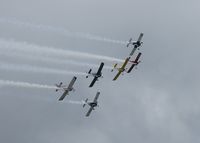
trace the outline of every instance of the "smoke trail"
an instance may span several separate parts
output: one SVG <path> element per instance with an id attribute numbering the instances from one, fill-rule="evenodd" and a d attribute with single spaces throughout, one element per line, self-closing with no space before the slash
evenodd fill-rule
<path id="1" fill-rule="evenodd" d="M 21 71 L 29 72 L 40 73 L 58 74 L 67 75 L 83 75 L 83 76 L 87 75 L 86 73 L 82 72 L 69 71 L 65 70 L 54 69 L 41 67 L 36 66 L 34 67 L 35 66 L 23 65 L 18 65 L 6 63 L 1 62 L 0 65 L 0 69 L 7 70 L 11 70 L 20 72 Z"/>
<path id="2" fill-rule="evenodd" d="M 58 65 L 59 64 L 61 65 L 70 64 L 78 66 L 89 67 L 93 67 L 98 68 L 99 66 L 99 65 L 87 63 L 79 62 L 72 60 L 55 59 L 47 57 L 44 57 L 36 55 L 24 54 L 15 52 L 15 54 L 12 50 L 12 52 L 10 51 L 6 51 L 8 52 L 4 51 L 9 49 L 6 49 L 4 47 L 0 47 L 0 49 L 5 49 L 1 51 L 0 56 L 4 56 L 21 59 L 29 60 L 34 61 L 38 61 L 43 62 L 50 63 Z M 104 69 L 109 69 L 109 70 L 113 68 L 110 66 L 104 66 Z"/>
<path id="3" fill-rule="evenodd" d="M 75 104 L 80 105 L 82 105 L 86 102 L 82 101 L 79 101 L 67 100 L 62 101 L 65 103 Z"/>
<path id="4" fill-rule="evenodd" d="M 91 59 L 91 58 L 99 60 L 106 60 L 112 62 L 114 61 L 119 62 L 123 62 L 123 60 L 112 57 L 98 55 L 89 53 L 74 51 L 67 50 L 54 48 L 50 47 L 46 47 L 37 45 L 31 44 L 24 42 L 17 42 L 12 40 L 8 40 L 0 39 L 0 44 L 1 46 L 6 48 L 9 49 L 9 48 L 15 50 L 20 50 L 26 54 L 31 52 L 33 55 L 48 56 L 46 57 L 52 56 L 56 56 L 58 58 L 65 58 L 66 60 L 66 57 L 83 58 Z"/>
<path id="5" fill-rule="evenodd" d="M 128 42 L 123 41 L 115 40 L 94 35 L 88 33 L 74 32 L 70 32 L 70 31 L 63 28 L 59 28 L 51 26 L 44 25 L 40 25 L 27 22 L 23 22 L 15 19 L 8 19 L 0 18 L 0 22 L 2 23 L 6 23 L 15 25 L 21 27 L 25 28 L 24 27 L 33 29 L 37 29 L 45 31 L 52 32 L 64 35 L 65 36 L 75 38 L 81 38 L 91 40 L 106 42 L 118 44 L 125 44 Z"/>
<path id="6" fill-rule="evenodd" d="M 0 78 L 0 87 L 4 86 L 17 87 L 26 88 L 30 88 L 45 89 L 57 89 L 57 87 L 48 85 L 40 84 L 38 84 L 26 82 L 13 81 L 7 80 L 1 80 Z M 84 103 L 84 101 L 77 101 L 69 100 L 65 100 L 59 103 L 66 103 L 79 105 L 83 105 Z"/>
<path id="7" fill-rule="evenodd" d="M 56 87 L 54 86 L 45 85 L 32 83 L 24 82 L 19 82 L 7 80 L 0 80 L 0 85 L 5 86 L 13 86 L 17 87 L 32 88 L 47 89 L 56 89 Z"/>

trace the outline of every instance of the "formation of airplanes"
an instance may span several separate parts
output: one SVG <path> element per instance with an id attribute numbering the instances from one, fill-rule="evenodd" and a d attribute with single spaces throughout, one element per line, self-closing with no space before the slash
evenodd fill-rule
<path id="1" fill-rule="evenodd" d="M 143 44 L 142 40 L 143 34 L 142 32 L 139 36 L 137 41 L 133 41 L 131 37 L 126 46 L 126 47 L 130 47 L 132 44 L 133 48 L 131 52 L 121 65 L 122 66 L 118 67 L 118 63 L 116 63 L 111 71 L 112 73 L 115 69 L 116 70 L 118 71 L 114 78 L 113 77 L 113 81 L 116 81 L 121 74 L 124 75 L 125 72 L 130 74 L 134 67 L 136 67 L 141 61 L 139 60 L 142 54 L 143 53 L 139 52 L 134 60 L 131 60 L 132 57 L 138 48 L 139 51 L 139 47 Z M 68 87 L 67 85 L 63 85 L 63 84 L 61 81 L 59 84 L 55 84 L 56 88 L 56 92 L 60 90 L 64 92 L 58 100 L 60 101 L 64 100 L 64 99 L 71 91 L 75 91 L 74 87 L 73 87 L 77 79 L 78 78 L 74 76 L 71 81 L 70 80 Z M 91 68 L 87 73 L 86 79 L 87 78 L 92 75 L 93 79 L 89 86 L 90 88 L 93 87 L 97 80 L 98 82 L 99 78 L 103 78 L 102 74 L 103 66 L 104 68 L 104 64 L 102 61 L 97 71 L 93 73 Z M 83 108 L 87 105 L 91 107 L 89 109 L 85 116 L 88 117 L 89 117 L 91 113 L 95 108 L 96 107 L 98 107 L 98 100 L 100 93 L 99 91 L 98 91 L 95 96 L 93 101 L 88 102 L 88 98 L 84 101 L 83 106 Z M 126 66 L 131 64 L 131 65 L 129 68 Z"/>
<path id="2" fill-rule="evenodd" d="M 139 48 L 142 44 L 143 42 L 141 41 L 144 34 L 142 32 L 139 36 L 138 40 L 134 42 L 133 42 L 131 37 L 130 40 L 128 42 L 127 46 L 128 48 L 131 44 L 132 45 L 134 46 L 128 58 L 126 58 L 124 62 L 120 68 L 117 67 L 117 63 L 116 63 L 111 71 L 112 72 L 113 72 L 115 68 L 118 72 L 114 78 L 113 77 L 113 81 L 117 80 L 121 73 L 123 75 L 125 71 L 128 73 L 130 73 L 134 67 L 138 65 L 140 63 L 139 58 L 140 58 L 142 54 L 143 53 L 139 52 L 136 58 L 134 59 L 136 60 L 131 61 L 133 60 L 130 60 L 133 55 L 138 48 L 139 51 Z M 128 71 L 126 67 L 128 63 L 131 63 L 132 64 L 130 68 L 129 67 Z"/>

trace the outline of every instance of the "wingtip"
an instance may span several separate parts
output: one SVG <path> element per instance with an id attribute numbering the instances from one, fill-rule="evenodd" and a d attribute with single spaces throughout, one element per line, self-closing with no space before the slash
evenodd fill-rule
<path id="1" fill-rule="evenodd" d="M 90 84 L 89 86 L 90 88 L 94 86 Z"/>

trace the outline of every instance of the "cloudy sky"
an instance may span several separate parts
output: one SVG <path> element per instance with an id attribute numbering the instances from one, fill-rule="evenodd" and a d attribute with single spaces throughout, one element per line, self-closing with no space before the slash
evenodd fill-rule
<path id="1" fill-rule="evenodd" d="M 0 142 L 9 143 L 53 143 L 57 142 L 62 143 L 70 142 L 77 143 L 83 142 L 108 143 L 134 142 L 139 143 L 183 143 L 200 142 L 200 106 L 199 87 L 200 83 L 199 52 L 200 18 L 199 14 L 200 4 L 199 0 L 122 0 L 55 0 L 0 0 L 0 126 Z M 124 42 L 130 38 L 137 39 L 141 32 L 145 33 L 143 39 L 144 43 L 140 50 L 142 52 L 141 63 L 132 73 L 120 77 L 116 82 L 111 81 L 116 73 L 111 73 L 109 68 L 117 61 L 119 62 L 127 57 L 132 49 L 126 48 Z M 61 93 L 55 93 L 54 89 L 46 89 L 33 86 L 16 86 L 18 82 L 34 83 L 40 85 L 47 85 L 51 86 L 61 81 L 67 84 L 75 74 L 78 78 L 74 86 L 77 90 L 68 96 L 63 103 L 57 101 Z M 93 112 L 89 118 L 84 117 L 88 108 L 83 109 L 81 105 L 69 103 L 68 101 L 80 101 L 88 98 L 92 100 L 99 89 L 100 93 L 99 103 L 100 107 Z M 108 67 L 103 70 L 104 78 L 97 82 L 92 89 L 87 88 L 92 79 L 85 79 L 84 73 L 91 67 L 96 70 L 101 61 Z M 5 84 L 5 81 L 14 81 L 15 85 Z"/>

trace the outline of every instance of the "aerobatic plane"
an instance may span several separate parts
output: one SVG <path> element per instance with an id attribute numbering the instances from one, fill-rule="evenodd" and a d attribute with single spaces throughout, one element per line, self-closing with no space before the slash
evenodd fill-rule
<path id="1" fill-rule="evenodd" d="M 91 73 L 92 69 L 91 68 L 87 74 L 89 74 L 85 77 L 88 78 L 89 76 L 93 76 L 94 78 L 90 85 L 89 86 L 89 87 L 93 87 L 94 83 L 99 80 L 97 79 L 104 76 L 102 76 L 102 70 L 104 65 L 103 61 L 100 65 L 98 70 L 97 73 Z"/>
<path id="2" fill-rule="evenodd" d="M 113 81 L 117 79 L 120 75 L 122 73 L 126 70 L 126 64 L 127 66 L 129 59 L 130 61 L 130 57 L 126 58 L 126 59 L 123 64 L 120 68 L 117 67 L 117 63 L 115 64 L 113 69 L 111 71 L 112 73 L 114 69 L 117 69 L 118 71 L 117 75 L 114 77 Z"/>
<path id="3" fill-rule="evenodd" d="M 94 107 L 98 106 L 98 102 L 97 101 L 99 97 L 100 93 L 101 92 L 97 92 L 95 97 L 93 101 L 92 102 L 88 102 L 88 98 L 86 99 L 84 105 L 83 103 L 83 108 L 84 108 L 86 104 L 90 106 L 90 108 L 86 115 L 87 118 L 91 113 L 93 109 L 94 110 L 95 110 Z"/>
<path id="4" fill-rule="evenodd" d="M 135 42 L 132 41 L 132 38 L 130 38 L 130 40 L 128 42 L 127 47 L 129 47 L 129 45 L 133 45 L 134 47 L 130 54 L 130 56 L 132 56 L 138 47 L 139 48 L 142 44 L 144 42 L 141 42 L 142 38 L 144 34 L 142 33 L 141 33 L 137 41 Z"/>
<path id="5" fill-rule="evenodd" d="M 61 85 L 64 83 L 60 82 L 60 84 L 56 84 L 57 90 L 56 88 L 56 92 L 60 90 L 64 91 L 64 92 L 60 98 L 59 97 L 59 101 L 62 101 L 65 97 L 65 96 L 69 94 L 70 91 L 75 91 L 75 89 L 73 87 L 74 84 L 77 78 L 77 77 L 74 76 L 68 86 L 64 85 Z"/>
<path id="6" fill-rule="evenodd" d="M 139 59 L 142 54 L 143 53 L 138 53 L 138 54 L 135 60 L 133 61 L 128 61 L 132 63 L 132 65 L 127 72 L 128 73 L 130 73 L 134 67 L 138 65 L 140 63 Z"/>

